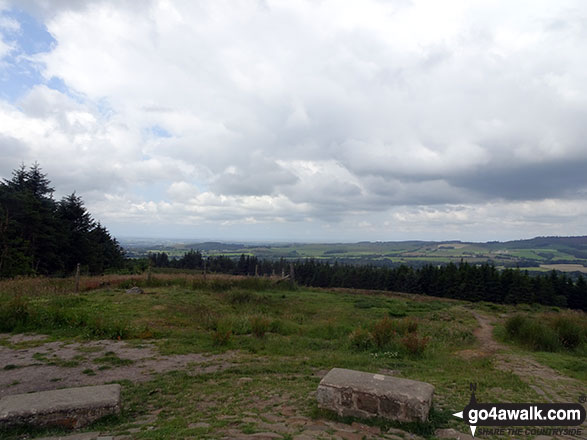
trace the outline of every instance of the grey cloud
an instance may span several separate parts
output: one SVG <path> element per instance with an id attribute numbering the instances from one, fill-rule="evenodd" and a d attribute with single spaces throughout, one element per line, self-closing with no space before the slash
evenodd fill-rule
<path id="1" fill-rule="evenodd" d="M 273 161 L 254 155 L 248 163 L 238 164 L 232 167 L 218 176 L 211 185 L 211 189 L 218 194 L 239 195 L 255 195 L 257 196 L 274 194 L 277 188 L 284 185 L 291 185 L 295 183 L 299 180 L 296 176 Z"/>
<path id="2" fill-rule="evenodd" d="M 587 159 L 582 158 L 576 159 L 571 158 L 532 164 L 528 163 L 515 165 L 494 163 L 482 168 L 457 176 L 452 176 L 447 179 L 451 184 L 480 194 L 479 198 L 482 200 L 488 198 L 500 198 L 508 200 L 539 200 L 547 198 L 573 198 L 583 194 L 587 185 Z"/>
<path id="3" fill-rule="evenodd" d="M 0 133 L 0 177 L 10 178 L 12 171 L 23 163 L 26 165 L 30 158 L 30 147 L 20 140 Z"/>

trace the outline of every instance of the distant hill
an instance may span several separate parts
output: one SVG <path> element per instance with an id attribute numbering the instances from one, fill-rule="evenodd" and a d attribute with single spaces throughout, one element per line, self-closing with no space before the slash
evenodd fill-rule
<path id="1" fill-rule="evenodd" d="M 569 272 L 582 271 L 587 272 L 587 236 L 575 237 L 537 237 L 532 239 L 481 243 L 454 240 L 442 241 L 408 241 L 337 243 L 294 243 L 256 244 L 226 243 L 215 241 L 199 243 L 168 243 L 162 245 L 144 244 L 127 247 L 128 254 L 137 257 L 144 256 L 150 252 L 167 252 L 171 258 L 180 256 L 190 249 L 199 250 L 208 255 L 223 255 L 236 258 L 243 254 L 269 259 L 286 259 L 293 260 L 310 258 L 326 261 L 337 261 L 354 264 L 365 264 L 381 266 L 396 266 L 404 264 L 416 267 L 428 264 L 447 264 L 451 262 L 457 263 L 464 261 L 474 264 L 486 262 L 490 262 L 499 267 L 519 267 L 537 271 L 543 271 L 555 269 Z"/>

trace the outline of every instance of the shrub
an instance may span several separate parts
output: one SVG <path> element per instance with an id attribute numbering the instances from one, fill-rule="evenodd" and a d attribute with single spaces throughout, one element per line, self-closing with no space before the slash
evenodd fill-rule
<path id="1" fill-rule="evenodd" d="M 583 337 L 583 332 L 580 326 L 570 318 L 565 316 L 560 316 L 555 319 L 553 325 L 558 335 L 560 343 L 566 348 L 571 350 L 577 348 L 581 344 Z"/>
<path id="2" fill-rule="evenodd" d="M 268 318 L 261 316 L 255 316 L 250 319 L 252 333 L 257 337 L 262 338 L 268 330 L 270 325 L 270 321 Z"/>
<path id="3" fill-rule="evenodd" d="M 418 323 L 415 319 L 409 318 L 393 321 L 393 325 L 394 329 L 398 334 L 403 335 L 410 333 L 415 333 L 418 329 Z"/>
<path id="4" fill-rule="evenodd" d="M 349 341 L 352 348 L 359 350 L 370 350 L 373 346 L 373 338 L 371 334 L 368 330 L 361 328 L 356 328 L 349 336 Z"/>
<path id="5" fill-rule="evenodd" d="M 233 335 L 239 335 L 250 334 L 252 330 L 251 321 L 249 317 L 243 316 L 233 316 L 232 318 L 228 318 Z"/>
<path id="6" fill-rule="evenodd" d="M 273 333 L 285 336 L 297 333 L 299 330 L 299 326 L 289 321 L 279 320 L 281 319 L 276 319 L 271 322 L 269 327 L 269 331 Z"/>
<path id="7" fill-rule="evenodd" d="M 514 337 L 518 335 L 521 327 L 527 322 L 527 318 L 523 316 L 518 314 L 511 317 L 506 321 L 505 327 L 507 332 L 510 337 Z"/>
<path id="8" fill-rule="evenodd" d="M 581 324 L 582 317 L 572 315 L 572 313 L 556 314 L 544 314 L 538 317 L 531 317 L 520 315 L 515 315 L 507 320 L 505 326 L 507 333 L 511 338 L 533 350 L 548 351 L 556 351 L 563 348 L 573 350 L 580 346 L 586 338 L 586 333 Z"/>
<path id="9" fill-rule="evenodd" d="M 0 304 L 0 331 L 12 331 L 17 328 L 25 326 L 30 316 L 30 309 L 28 301 L 19 295 L 15 295 L 5 304 Z"/>
<path id="10" fill-rule="evenodd" d="M 521 343 L 536 351 L 556 351 L 561 348 L 557 333 L 550 327 L 538 321 L 530 319 L 526 319 L 520 327 L 517 338 Z"/>
<path id="11" fill-rule="evenodd" d="M 232 334 L 232 329 L 230 328 L 230 324 L 226 321 L 218 321 L 217 327 L 213 333 L 212 337 L 214 345 L 226 345 L 230 341 Z"/>
<path id="12" fill-rule="evenodd" d="M 422 355 L 430 339 L 426 337 L 420 337 L 416 332 L 411 332 L 402 338 L 402 345 L 410 354 L 419 356 Z"/>
<path id="13" fill-rule="evenodd" d="M 396 333 L 394 327 L 393 321 L 389 318 L 385 317 L 374 325 L 372 333 L 373 343 L 379 348 L 383 348 L 389 345 L 392 341 Z"/>

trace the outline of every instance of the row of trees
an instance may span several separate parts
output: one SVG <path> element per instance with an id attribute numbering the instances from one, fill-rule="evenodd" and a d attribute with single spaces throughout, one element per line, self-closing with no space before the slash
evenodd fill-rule
<path id="1" fill-rule="evenodd" d="M 162 252 L 148 255 L 152 265 L 160 267 L 172 267 L 184 269 L 205 269 L 209 271 L 242 275 L 266 275 L 288 273 L 292 263 L 296 282 L 304 285 L 318 287 L 339 287 L 396 291 L 475 301 L 486 301 L 511 304 L 524 303 L 536 303 L 581 309 L 587 311 L 587 282 L 581 275 L 575 281 L 569 276 L 553 271 L 549 273 L 532 276 L 526 271 L 518 269 L 509 269 L 499 270 L 490 264 L 475 265 L 466 263 L 437 266 L 431 265 L 415 268 L 404 265 L 397 267 L 381 267 L 323 262 L 311 259 L 294 261 L 259 259 L 253 256 L 241 255 L 239 259 L 233 259 L 223 256 L 204 257 L 200 251 L 191 250 L 179 258 L 169 259 L 166 253 Z"/>
<path id="2" fill-rule="evenodd" d="M 100 223 L 94 220 L 84 206 L 82 199 L 74 193 L 57 201 L 53 198 L 54 189 L 50 186 L 50 182 L 37 164 L 27 169 L 23 166 L 14 171 L 11 179 L 0 182 L 0 277 L 12 277 L 20 275 L 43 275 L 70 274 L 78 263 L 89 273 L 102 273 L 107 269 L 123 267 L 124 263 L 124 253 L 119 244 Z"/>
<path id="3" fill-rule="evenodd" d="M 566 275 L 553 272 L 544 275 L 530 276 L 528 272 L 517 269 L 498 270 L 492 265 L 450 264 L 442 266 L 427 265 L 417 268 L 405 266 L 395 267 L 381 267 L 322 262 L 314 260 L 261 260 L 254 256 L 242 255 L 237 259 L 221 256 L 204 257 L 201 252 L 191 250 L 179 258 L 170 259 L 165 252 L 148 255 L 152 265 L 159 267 L 174 267 L 180 269 L 204 269 L 213 272 L 247 275 L 265 275 L 289 273 L 292 264 L 296 282 L 309 286 L 324 287 L 340 287 L 400 291 L 476 301 L 488 301 L 500 303 L 539 303 L 547 305 L 567 306 L 587 311 L 587 283 L 581 275 L 575 281 Z M 84 206 L 83 201 L 74 193 L 57 201 L 53 198 L 53 188 L 37 164 L 27 169 L 23 166 L 14 171 L 11 179 L 0 182 L 0 277 L 11 277 L 21 275 L 65 275 L 73 273 L 78 262 L 88 273 L 102 273 L 109 269 L 117 269 L 125 266 L 124 252 L 118 243 L 100 223 L 94 220 Z"/>

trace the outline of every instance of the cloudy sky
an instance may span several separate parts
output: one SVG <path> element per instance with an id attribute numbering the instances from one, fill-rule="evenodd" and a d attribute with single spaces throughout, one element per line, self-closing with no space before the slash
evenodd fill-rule
<path id="1" fill-rule="evenodd" d="M 0 176 L 6 178 L 20 164 L 39 163 L 54 185 L 57 198 L 74 190 L 83 197 L 90 212 L 116 235 L 238 240 L 336 241 L 425 239 L 502 240 L 547 235 L 587 235 L 587 1 L 367 0 L 188 0 L 184 1 L 58 0 L 0 0 Z"/>

